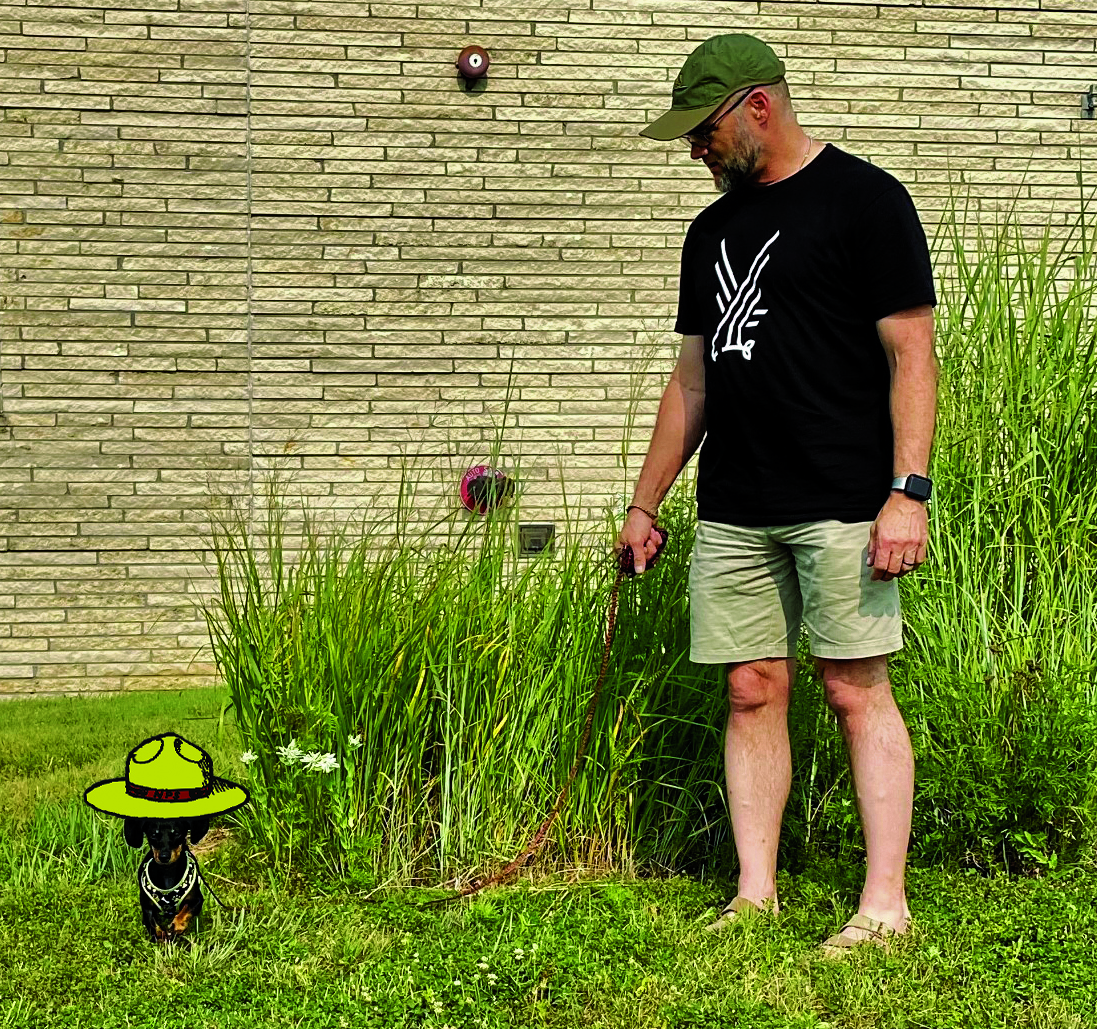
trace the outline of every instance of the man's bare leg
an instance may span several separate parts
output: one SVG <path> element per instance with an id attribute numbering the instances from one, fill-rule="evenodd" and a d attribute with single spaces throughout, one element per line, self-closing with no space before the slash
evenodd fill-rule
<path id="1" fill-rule="evenodd" d="M 787 718 L 791 686 L 795 673 L 795 659 L 776 658 L 728 664 L 729 712 L 725 738 L 725 773 L 733 833 L 740 866 L 738 895 L 757 902 L 773 897 L 774 911 L 778 910 L 775 879 L 779 831 L 791 784 L 791 763 Z"/>
<path id="2" fill-rule="evenodd" d="M 858 912 L 904 933 L 909 912 L 904 889 L 905 864 L 911 824 L 914 774 L 913 754 L 907 729 L 893 698 L 887 672 L 886 656 L 857 659 L 819 659 L 828 703 L 836 715 L 849 750 L 852 773 L 867 851 L 867 872 Z M 866 931 L 850 929 L 845 932 L 853 938 L 866 936 Z"/>

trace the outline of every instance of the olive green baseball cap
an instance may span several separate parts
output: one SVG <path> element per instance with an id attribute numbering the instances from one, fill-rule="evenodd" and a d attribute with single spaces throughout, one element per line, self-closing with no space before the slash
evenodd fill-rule
<path id="1" fill-rule="evenodd" d="M 673 85 L 671 109 L 641 131 L 640 135 L 659 140 L 677 139 L 697 127 L 733 93 L 748 86 L 771 85 L 785 76 L 785 65 L 768 45 L 755 37 L 745 34 L 724 34 L 708 38 L 689 55 L 680 70 Z"/>

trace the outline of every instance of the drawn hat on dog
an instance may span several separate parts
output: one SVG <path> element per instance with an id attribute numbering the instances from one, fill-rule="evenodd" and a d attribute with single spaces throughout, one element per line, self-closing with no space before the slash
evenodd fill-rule
<path id="1" fill-rule="evenodd" d="M 104 813 L 126 818 L 190 818 L 225 813 L 243 805 L 249 801 L 248 791 L 236 783 L 213 776 L 212 759 L 207 752 L 175 733 L 165 733 L 145 740 L 131 751 L 127 757 L 125 778 L 99 781 L 85 791 L 84 798 L 88 805 Z"/>

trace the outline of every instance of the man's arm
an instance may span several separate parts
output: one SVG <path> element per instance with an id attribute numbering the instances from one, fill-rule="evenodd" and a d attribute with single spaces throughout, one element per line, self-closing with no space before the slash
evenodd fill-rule
<path id="1" fill-rule="evenodd" d="M 937 366 L 933 343 L 934 316 L 932 307 L 926 305 L 898 312 L 876 322 L 878 334 L 887 356 L 891 373 L 890 406 L 894 440 L 893 476 L 927 475 L 935 425 Z M 925 504 L 898 492 L 892 492 L 871 529 L 867 563 L 874 566 L 873 579 L 889 580 L 913 570 L 927 559 L 928 515 Z"/>
<path id="2" fill-rule="evenodd" d="M 890 404 L 894 438 L 894 455 L 893 476 L 898 477 L 910 474 L 927 475 L 935 423 L 937 366 L 933 343 L 934 325 L 933 307 L 927 305 L 899 312 L 876 322 L 879 336 L 887 356 L 891 372 Z"/>
<path id="3" fill-rule="evenodd" d="M 704 339 L 702 335 L 685 335 L 677 364 L 663 393 L 651 441 L 634 493 L 632 503 L 643 510 L 633 509 L 628 512 L 615 547 L 618 554 L 626 544 L 632 549 L 636 573 L 643 573 L 660 540 L 652 527 L 652 521 L 644 511 L 655 513 L 664 496 L 700 444 L 705 434 L 705 390 L 703 356 Z"/>
<path id="4" fill-rule="evenodd" d="M 700 444 L 705 434 L 704 402 L 705 394 L 703 351 L 704 340 L 702 335 L 685 335 L 683 340 L 678 361 L 662 396 L 651 441 L 634 493 L 632 503 L 653 513 L 673 483 Z"/>

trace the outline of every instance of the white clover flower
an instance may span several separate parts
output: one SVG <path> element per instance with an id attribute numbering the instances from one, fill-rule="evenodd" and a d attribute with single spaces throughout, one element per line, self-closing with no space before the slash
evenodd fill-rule
<path id="1" fill-rule="evenodd" d="M 362 735 L 358 734 L 359 735 L 348 735 L 347 746 L 352 750 L 358 749 L 364 745 Z"/>
<path id="2" fill-rule="evenodd" d="M 292 739 L 290 743 L 287 747 L 280 747 L 276 748 L 276 752 L 284 764 L 290 765 L 295 763 L 301 759 L 303 752 L 297 747 L 296 740 Z"/>
<path id="3" fill-rule="evenodd" d="M 490 968 L 485 958 L 476 964 L 478 969 L 485 972 Z"/>
<path id="4" fill-rule="evenodd" d="M 305 754 L 300 758 L 302 764 L 310 771 L 330 772 L 339 766 L 334 754 L 324 754 L 319 751 L 313 751 Z"/>
<path id="5" fill-rule="evenodd" d="M 494 984 L 497 980 L 497 974 L 488 972 L 485 978 L 490 984 Z"/>
<path id="6" fill-rule="evenodd" d="M 247 765 L 257 760 L 257 754 L 249 750 L 243 753 L 240 757 L 240 761 L 246 765 Z"/>

